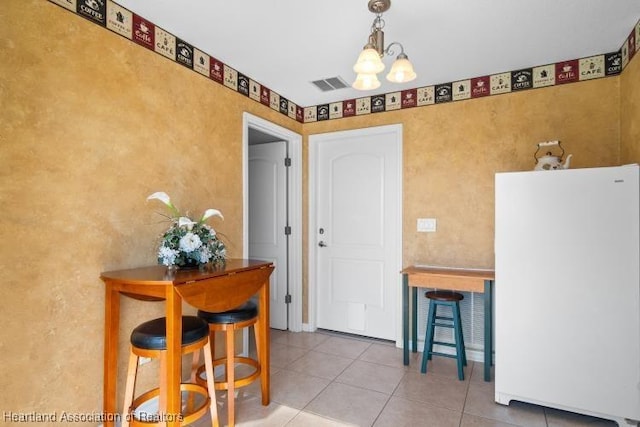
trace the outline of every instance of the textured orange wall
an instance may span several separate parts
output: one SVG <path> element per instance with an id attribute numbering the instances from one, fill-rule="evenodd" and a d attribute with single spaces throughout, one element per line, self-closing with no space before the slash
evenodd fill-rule
<path id="1" fill-rule="evenodd" d="M 197 215 L 211 206 L 222 210 L 226 219 L 212 224 L 228 237 L 230 256 L 241 256 L 242 225 L 241 164 L 242 112 L 246 111 L 305 135 L 395 123 L 404 125 L 404 263 L 431 263 L 485 267 L 493 265 L 493 175 L 496 171 L 532 169 L 536 141 L 562 139 L 577 168 L 619 163 L 620 106 L 635 103 L 631 115 L 622 117 L 629 128 L 637 118 L 638 84 L 622 79 L 634 92 L 620 102 L 619 77 L 390 113 L 302 125 L 44 0 L 3 0 L 0 4 L 0 198 L 3 208 L 0 217 L 0 270 L 4 275 L 0 291 L 0 355 L 0 411 L 100 411 L 102 403 L 103 284 L 98 278 L 100 271 L 155 263 L 155 239 L 165 229 L 156 212 L 163 211 L 158 203 L 145 203 L 146 195 L 159 190 L 168 192 L 179 207 Z M 121 351 L 126 351 L 126 331 L 139 322 L 162 314 L 162 304 L 124 301 L 122 308 L 123 317 Z M 416 217 L 438 217 L 437 234 L 415 233 Z M 631 75 L 638 76 L 638 58 L 633 60 Z M 308 204 L 306 167 L 303 206 Z"/>
<path id="2" fill-rule="evenodd" d="M 300 133 L 302 125 L 55 5 L 41 0 L 3 0 L 0 5 L 0 138 L 0 200 L 3 206 L 0 218 L 0 271 L 2 275 L 0 321 L 0 412 L 54 411 L 91 412 L 102 408 L 104 288 L 98 277 L 101 271 L 154 264 L 157 237 L 166 227 L 157 212 L 165 212 L 159 202 L 146 202 L 146 196 L 155 191 L 166 191 L 179 207 L 198 216 L 209 207 L 221 209 L 226 219 L 210 221 L 226 238 L 231 256 L 242 256 L 242 112 L 247 111 Z M 141 303 L 123 299 L 121 353 L 127 351 L 128 332 L 136 323 L 162 315 L 162 303 Z"/>
<path id="3" fill-rule="evenodd" d="M 621 88 L 620 92 L 621 112 L 620 126 L 621 140 L 621 163 L 625 164 L 630 163 L 640 163 L 640 58 L 634 58 L 625 69 L 620 78 L 620 84 Z M 636 56 L 640 56 L 640 52 L 636 52 Z"/>

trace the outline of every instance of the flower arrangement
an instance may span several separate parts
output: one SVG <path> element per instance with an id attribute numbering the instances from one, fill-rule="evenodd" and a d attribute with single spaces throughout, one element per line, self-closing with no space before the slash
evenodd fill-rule
<path id="1" fill-rule="evenodd" d="M 168 266 L 189 267 L 201 266 L 210 263 L 219 263 L 225 261 L 226 251 L 224 243 L 219 239 L 215 230 L 204 222 L 214 215 L 224 219 L 220 211 L 215 209 L 207 209 L 197 223 L 188 217 L 181 215 L 179 211 L 172 203 L 168 195 L 163 192 L 156 192 L 147 197 L 147 200 L 159 200 L 169 208 L 171 225 L 161 238 L 161 243 L 158 250 L 158 263 Z"/>

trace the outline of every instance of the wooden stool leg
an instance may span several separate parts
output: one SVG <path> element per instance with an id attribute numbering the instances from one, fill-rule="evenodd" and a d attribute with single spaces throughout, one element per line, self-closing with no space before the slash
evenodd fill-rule
<path id="1" fill-rule="evenodd" d="M 421 373 L 427 373 L 427 360 L 431 359 L 431 350 L 432 352 L 435 325 L 436 307 L 434 303 L 430 302 L 428 311 L 425 340 L 423 354 L 422 364 L 421 369 Z"/>
<path id="2" fill-rule="evenodd" d="M 235 349 L 235 329 L 232 324 L 227 325 L 226 336 L 226 355 L 227 359 L 226 368 L 227 393 L 228 421 L 229 427 L 233 427 L 235 424 Z"/>
<path id="3" fill-rule="evenodd" d="M 262 336 L 261 335 L 261 324 L 259 320 L 253 325 L 256 349 L 256 357 L 259 363 L 260 369 L 263 369 L 262 364 L 264 359 L 264 355 L 263 353 L 265 349 L 264 345 L 262 345 L 261 340 Z M 266 384 L 264 384 L 264 381 L 261 381 L 261 394 L 263 405 L 265 400 L 266 393 L 265 392 Z"/>
<path id="4" fill-rule="evenodd" d="M 216 336 L 215 331 L 214 329 L 210 329 L 209 342 L 210 348 L 211 346 L 211 351 L 212 359 L 215 360 L 215 340 Z"/>
<path id="5" fill-rule="evenodd" d="M 204 354 L 204 359 L 206 371 L 207 379 L 207 387 L 210 399 L 210 414 L 212 422 L 212 427 L 218 427 L 219 425 L 218 415 L 217 408 L 217 402 L 214 383 L 214 370 L 212 358 L 212 351 L 211 346 L 209 341 L 205 346 L 203 350 Z"/>
<path id="6" fill-rule="evenodd" d="M 260 326 L 261 326 L 259 321 L 257 321 L 253 326 L 255 342 L 256 350 L 256 356 L 259 361 L 262 361 L 262 355 L 263 357 L 262 351 L 263 351 L 260 340 L 261 337 L 260 332 Z"/>
<path id="7" fill-rule="evenodd" d="M 166 410 L 167 406 L 166 404 L 167 396 L 167 390 L 168 392 L 166 377 L 165 373 L 167 372 L 166 349 L 160 352 L 160 371 L 159 389 L 160 393 L 159 395 L 159 399 L 158 414 L 166 414 Z"/>
<path id="8" fill-rule="evenodd" d="M 130 408 L 133 403 L 134 397 L 135 384 L 137 376 L 138 356 L 131 351 L 130 355 L 125 390 L 125 394 L 123 408 L 122 427 L 129 427 L 129 415 Z"/>
<path id="9" fill-rule="evenodd" d="M 461 343 L 463 360 L 463 366 L 467 366 L 466 350 L 463 333 L 463 326 L 459 305 L 460 304 L 456 303 L 458 317 L 459 331 L 459 339 Z"/>
<path id="10" fill-rule="evenodd" d="M 452 305 L 454 329 L 454 335 L 456 350 L 456 356 L 458 375 L 460 381 L 464 380 L 463 361 L 465 357 L 464 354 L 464 348 L 462 347 L 461 330 L 461 325 L 459 322 L 460 318 L 459 309 L 457 302 Z"/>
<path id="11" fill-rule="evenodd" d="M 193 353 L 191 369 L 190 382 L 195 384 L 196 382 L 196 378 L 198 369 L 200 365 L 200 350 L 198 350 Z M 206 352 L 205 354 L 205 361 L 206 359 Z M 202 351 L 206 351 L 206 348 L 205 350 Z"/>

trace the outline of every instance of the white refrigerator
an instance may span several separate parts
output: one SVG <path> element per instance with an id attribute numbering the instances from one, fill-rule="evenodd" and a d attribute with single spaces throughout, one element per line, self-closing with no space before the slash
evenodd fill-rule
<path id="1" fill-rule="evenodd" d="M 495 181 L 495 401 L 506 405 L 515 400 L 614 420 L 623 425 L 640 421 L 640 181 L 638 164 L 629 166 L 530 172 L 497 173 Z"/>

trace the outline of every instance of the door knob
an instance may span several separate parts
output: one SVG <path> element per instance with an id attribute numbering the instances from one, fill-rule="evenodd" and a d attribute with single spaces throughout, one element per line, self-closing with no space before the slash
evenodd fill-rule
<path id="1" fill-rule="evenodd" d="M 326 247 L 327 245 L 322 241 L 321 240 L 318 244 L 319 247 Z"/>

